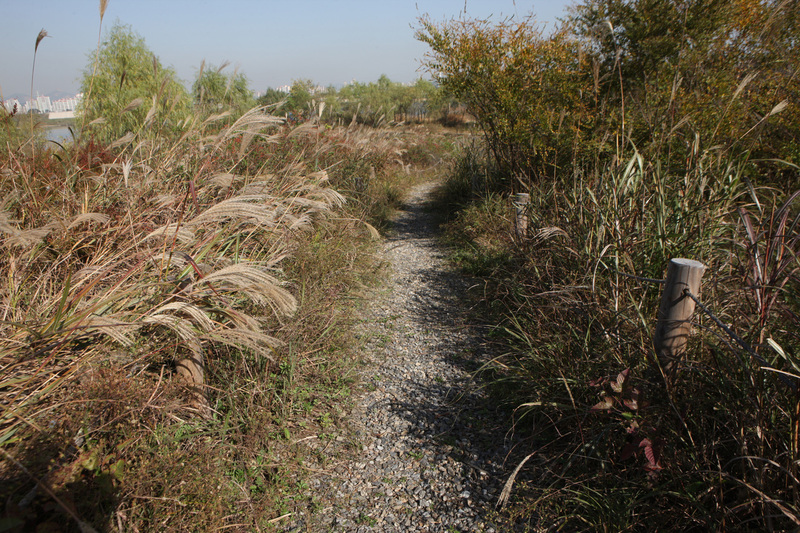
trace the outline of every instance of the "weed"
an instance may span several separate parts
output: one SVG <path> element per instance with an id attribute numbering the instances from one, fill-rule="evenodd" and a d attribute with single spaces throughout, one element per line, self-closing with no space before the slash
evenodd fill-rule
<path id="1" fill-rule="evenodd" d="M 599 180 L 577 172 L 571 178 L 533 186 L 528 211 L 532 232 L 520 242 L 514 241 L 514 211 L 508 196 L 491 192 L 475 198 L 452 216 L 447 227 L 455 261 L 469 273 L 482 275 L 483 310 L 496 323 L 491 340 L 506 344 L 505 354 L 480 369 L 498 403 L 516 408 L 514 431 L 529 440 L 533 455 L 510 485 L 518 492 L 508 516 L 520 523 L 536 513 L 540 522 L 568 529 L 653 529 L 666 516 L 682 515 L 681 527 L 746 529 L 751 520 L 776 529 L 793 524 L 800 514 L 793 488 L 796 417 L 789 406 L 796 404 L 793 382 L 800 368 L 794 356 L 796 336 L 790 332 L 797 316 L 797 196 L 751 185 L 746 178 L 756 168 L 745 157 L 726 160 L 711 151 L 694 155 L 696 164 L 677 179 L 633 149 L 627 162 L 598 170 Z M 659 279 L 670 257 L 698 258 L 708 266 L 701 301 L 753 347 L 749 352 L 716 332 L 716 325 L 700 315 L 675 387 L 668 389 L 652 358 L 652 332 L 661 286 L 644 280 Z"/>
<path id="2" fill-rule="evenodd" d="M 145 529 L 156 522 L 166 529 L 213 530 L 236 520 L 250 527 L 297 507 L 304 491 L 303 448 L 291 444 L 314 424 L 321 428 L 321 438 L 334 439 L 355 384 L 357 348 L 353 302 L 377 279 L 371 213 L 379 213 L 368 193 L 346 198 L 331 186 L 353 178 L 336 170 L 342 161 L 355 173 L 367 161 L 376 171 L 366 175 L 369 191 L 384 191 L 374 201 L 395 204 L 406 186 L 422 175 L 388 157 L 406 142 L 392 131 L 330 128 L 317 135 L 304 126 L 291 129 L 259 107 L 219 125 L 189 116 L 180 139 L 145 127 L 108 144 L 83 133 L 57 153 L 41 146 L 34 154 L 13 150 L 0 156 L 0 173 L 15 178 L 0 182 L 4 202 L 0 211 L 2 302 L 0 309 L 0 400 L 6 407 L 0 416 L 0 447 L 31 475 L 4 459 L 2 497 L 17 503 L 41 479 L 61 500 L 74 501 L 78 517 L 96 528 Z M 58 515 L 49 497 L 40 494 L 20 513 L 27 529 Z M 10 121 L 1 134 L 4 142 L 37 142 Z"/>
<path id="3" fill-rule="evenodd" d="M 360 513 L 356 519 L 356 523 L 362 525 L 373 527 L 377 524 L 377 520 L 370 516 L 363 513 Z"/>

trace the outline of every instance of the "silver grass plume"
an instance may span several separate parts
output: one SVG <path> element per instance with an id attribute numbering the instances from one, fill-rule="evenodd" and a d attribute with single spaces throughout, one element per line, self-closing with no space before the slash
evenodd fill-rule
<path id="1" fill-rule="evenodd" d="M 240 263 L 212 272 L 196 282 L 194 285 L 195 291 L 207 285 L 213 286 L 215 290 L 229 292 L 244 295 L 257 304 L 270 306 L 277 314 L 290 315 L 297 310 L 297 301 L 287 290 L 279 286 L 280 282 L 261 268 Z"/>
<path id="2" fill-rule="evenodd" d="M 86 318 L 83 324 L 87 327 L 87 331 L 95 331 L 103 334 L 109 337 L 124 347 L 131 347 L 135 344 L 133 339 L 129 334 L 135 329 L 132 325 L 128 323 L 113 319 L 110 317 L 94 315 L 94 314 Z"/>
<path id="3" fill-rule="evenodd" d="M 152 315 L 162 315 L 168 313 L 176 315 L 180 314 L 189 317 L 200 331 L 207 332 L 214 330 L 219 325 L 209 317 L 200 307 L 188 302 L 170 302 L 154 310 Z"/>
<path id="4" fill-rule="evenodd" d="M 184 244 L 191 244 L 195 242 L 195 234 L 183 224 L 177 223 L 171 223 L 156 229 L 143 238 L 146 240 L 153 239 L 166 240 L 170 240 L 174 239 Z"/>
<path id="5" fill-rule="evenodd" d="M 164 327 L 173 331 L 186 345 L 194 354 L 202 354 L 202 346 L 200 342 L 200 333 L 193 327 L 193 323 L 189 320 L 174 315 L 160 314 L 153 314 L 143 318 L 142 323 L 146 325 L 151 325 Z"/>

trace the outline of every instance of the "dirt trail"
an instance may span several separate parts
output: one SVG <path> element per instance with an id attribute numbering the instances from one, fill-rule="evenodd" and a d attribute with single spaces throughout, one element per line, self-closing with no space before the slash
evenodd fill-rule
<path id="1" fill-rule="evenodd" d="M 359 451 L 344 461 L 333 446 L 311 439 L 308 446 L 331 456 L 331 466 L 311 481 L 310 490 L 316 494 L 322 508 L 294 519 L 289 531 L 446 531 L 453 532 L 494 531 L 490 518 L 511 465 L 503 465 L 513 441 L 507 433 L 507 416 L 498 413 L 472 378 L 474 372 L 489 356 L 479 328 L 469 318 L 465 294 L 472 281 L 452 271 L 437 240 L 435 218 L 426 205 L 435 184 L 425 184 L 413 190 L 383 248 L 384 259 L 392 265 L 385 289 L 364 311 L 363 333 L 368 337 L 368 363 L 362 373 L 363 392 L 357 397 L 350 422 Z"/>

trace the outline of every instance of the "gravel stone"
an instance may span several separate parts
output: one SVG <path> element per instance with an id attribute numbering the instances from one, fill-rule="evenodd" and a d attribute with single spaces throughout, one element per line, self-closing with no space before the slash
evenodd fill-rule
<path id="1" fill-rule="evenodd" d="M 362 334 L 366 340 L 366 364 L 361 371 L 362 391 L 358 394 L 349 421 L 352 438 L 321 443 L 319 439 L 310 439 L 301 443 L 328 457 L 327 467 L 314 475 L 309 485 L 315 488 L 315 499 L 324 503 L 316 511 L 308 510 L 292 516 L 285 531 L 397 532 L 402 531 L 447 532 L 494 532 L 491 518 L 499 493 L 510 472 L 502 467 L 515 443 L 507 431 L 507 417 L 493 406 L 474 377 L 475 370 L 493 355 L 480 327 L 469 315 L 467 289 L 476 282 L 453 271 L 436 236 L 434 217 L 425 204 L 436 184 L 426 184 L 415 188 L 394 222 L 394 229 L 381 254 L 390 267 L 385 287 L 363 310 Z M 346 446 L 356 440 L 356 451 Z"/>

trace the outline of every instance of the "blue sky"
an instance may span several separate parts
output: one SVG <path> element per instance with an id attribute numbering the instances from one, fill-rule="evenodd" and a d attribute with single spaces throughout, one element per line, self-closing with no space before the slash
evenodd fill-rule
<path id="1" fill-rule="evenodd" d="M 248 77 L 252 89 L 257 91 L 290 83 L 293 79 L 311 79 L 323 85 L 339 85 L 353 79 L 363 82 L 375 81 L 382 73 L 394 81 L 409 82 L 426 75 L 418 67 L 427 47 L 413 38 L 417 18 L 427 12 L 435 21 L 456 18 L 466 9 L 467 16 L 498 20 L 509 15 L 524 16 L 533 11 L 539 21 L 551 26 L 573 0 L 368 0 L 109 0 L 103 23 L 104 32 L 117 21 L 131 26 L 165 65 L 175 68 L 180 78 L 190 85 L 203 60 L 215 65 L 230 61 L 229 73 L 236 67 Z M 78 78 L 97 42 L 99 18 L 99 0 L 0 0 L 0 8 L 4 21 L 0 39 L 0 89 L 4 96 L 29 93 L 34 44 L 39 30 L 43 28 L 51 35 L 41 43 L 37 57 L 34 90 L 46 95 L 57 91 L 76 92 L 79 86 Z"/>

